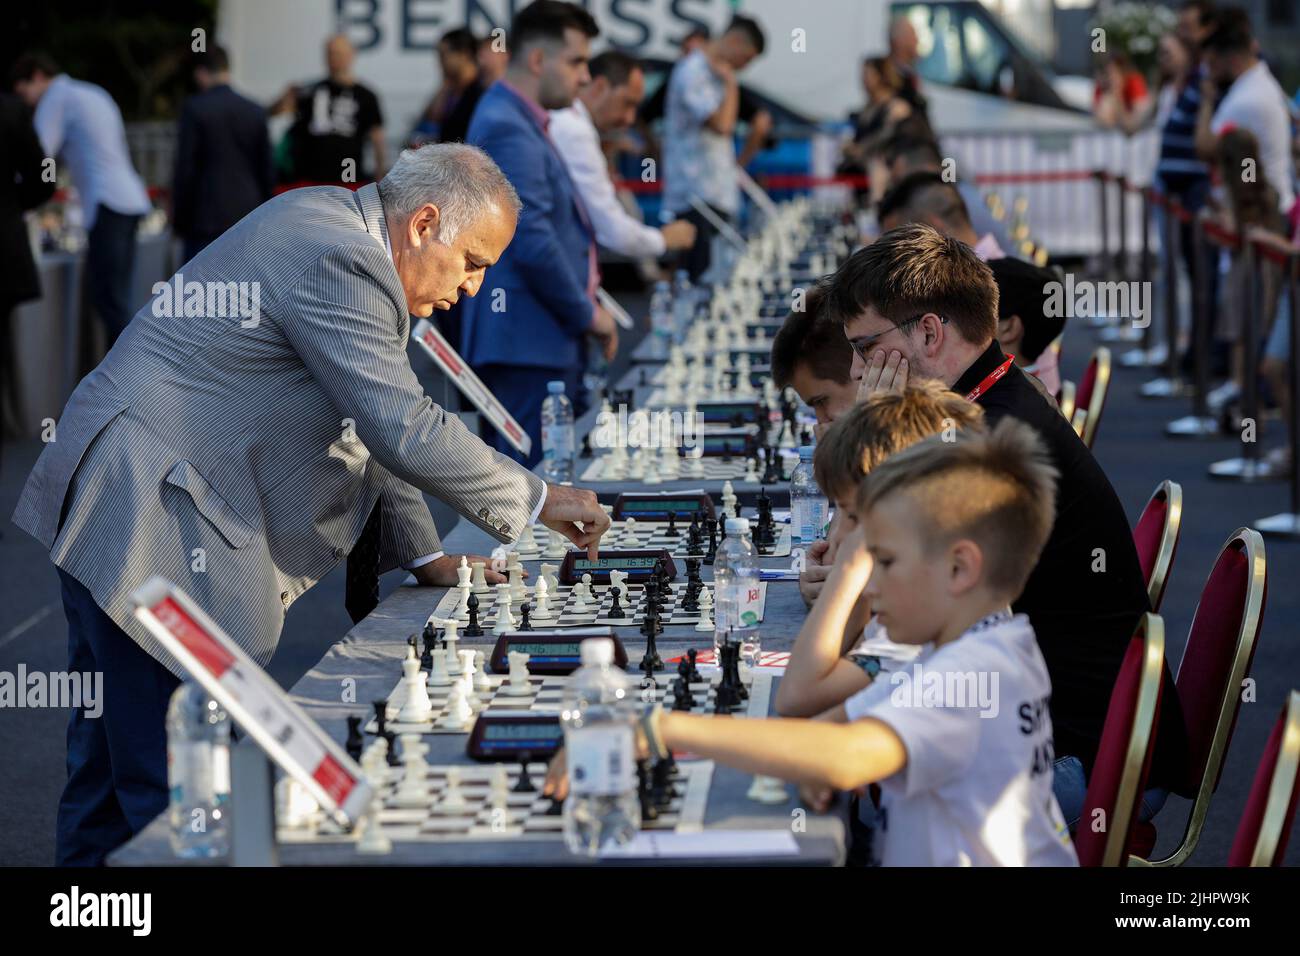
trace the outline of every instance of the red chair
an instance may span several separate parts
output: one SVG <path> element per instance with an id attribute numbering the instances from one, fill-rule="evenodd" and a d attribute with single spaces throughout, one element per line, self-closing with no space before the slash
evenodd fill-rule
<path id="1" fill-rule="evenodd" d="M 1196 792 L 1181 843 L 1169 856 L 1152 862 L 1135 857 L 1130 863 L 1173 867 L 1186 861 L 1197 845 L 1230 743 L 1241 704 L 1243 684 L 1249 672 L 1261 626 L 1267 591 L 1266 557 L 1263 538 L 1253 530 L 1242 527 L 1224 545 L 1202 590 L 1174 683 L 1188 736 L 1188 788 Z M 1154 832 L 1146 844 L 1154 846 Z"/>
<path id="2" fill-rule="evenodd" d="M 1164 662 L 1164 623 L 1157 614 L 1145 613 L 1124 657 L 1112 695 L 1074 839 L 1080 866 L 1125 866 L 1146 783 L 1153 749 L 1155 727 L 1158 720 Z"/>
<path id="3" fill-rule="evenodd" d="M 1300 792 L 1300 692 L 1292 690 L 1287 702 L 1273 728 L 1253 782 L 1228 859 L 1228 866 L 1282 866 Z"/>
<path id="4" fill-rule="evenodd" d="M 1076 406 L 1076 387 L 1074 383 L 1067 380 L 1062 380 L 1061 390 L 1056 397 L 1059 409 L 1068 422 L 1072 422 Z"/>
<path id="5" fill-rule="evenodd" d="M 1159 612 L 1172 563 L 1175 557 L 1180 532 L 1182 511 L 1182 491 L 1178 484 L 1165 479 L 1158 487 L 1146 505 L 1134 530 L 1134 539 L 1142 571 L 1147 584 L 1150 605 L 1153 612 Z"/>
<path id="6" fill-rule="evenodd" d="M 1088 447 L 1092 447 L 1104 408 L 1111 377 L 1111 355 L 1109 349 L 1103 346 L 1097 349 L 1091 357 L 1076 391 L 1076 405 L 1071 421 L 1076 432 Z"/>

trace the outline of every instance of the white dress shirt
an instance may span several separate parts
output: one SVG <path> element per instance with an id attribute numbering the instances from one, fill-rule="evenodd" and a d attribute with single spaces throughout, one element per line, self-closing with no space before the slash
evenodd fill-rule
<path id="1" fill-rule="evenodd" d="M 38 103 L 33 122 L 46 155 L 66 163 L 81 200 L 86 230 L 93 228 L 100 205 L 123 215 L 145 215 L 152 208 L 146 189 L 133 167 L 127 146 L 125 130 L 119 109 L 109 94 L 101 87 L 60 74 L 53 78 Z"/>
<path id="2" fill-rule="evenodd" d="M 578 98 L 570 108 L 550 111 L 549 133 L 562 158 L 591 218 L 598 244 L 610 250 L 635 259 L 661 256 L 665 250 L 665 242 L 661 231 L 645 224 L 630 214 L 619 202 L 600 143 L 600 136 L 584 103 Z"/>

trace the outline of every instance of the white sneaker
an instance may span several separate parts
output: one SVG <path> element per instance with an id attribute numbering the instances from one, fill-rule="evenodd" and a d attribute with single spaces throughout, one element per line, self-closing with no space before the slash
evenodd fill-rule
<path id="1" fill-rule="evenodd" d="M 1237 400 L 1240 396 L 1240 387 L 1235 381 L 1229 380 L 1209 392 L 1206 398 L 1207 404 L 1212 414 L 1216 414 L 1229 404 Z"/>

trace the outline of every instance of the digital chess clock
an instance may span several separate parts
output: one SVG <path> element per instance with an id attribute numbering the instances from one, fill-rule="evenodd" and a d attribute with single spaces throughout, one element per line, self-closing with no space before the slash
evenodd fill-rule
<path id="1" fill-rule="evenodd" d="M 750 457 L 757 446 L 756 435 L 752 430 L 737 430 L 725 432 L 706 432 L 698 438 L 698 447 L 701 447 L 705 456 L 716 457 Z"/>
<path id="2" fill-rule="evenodd" d="M 760 421 L 763 417 L 763 408 L 759 403 L 752 401 L 735 401 L 723 402 L 702 402 L 696 404 L 695 410 L 705 424 L 722 423 L 737 428 Z"/>
<path id="3" fill-rule="evenodd" d="M 715 516 L 714 503 L 707 492 L 692 493 L 678 493 L 670 496 L 644 493 L 620 493 L 614 504 L 611 515 L 613 520 L 622 520 L 631 517 L 641 521 L 667 521 L 670 513 L 674 513 L 678 521 L 689 523 L 697 513 L 703 518 Z"/>
<path id="4" fill-rule="evenodd" d="M 568 550 L 561 566 L 559 580 L 563 585 L 576 585 L 585 574 L 590 574 L 594 584 L 611 584 L 610 572 L 615 570 L 627 573 L 627 584 L 643 584 L 654 571 L 657 562 L 663 562 L 670 581 L 676 578 L 676 568 L 667 549 L 630 549 L 614 551 L 600 551 L 594 561 L 584 551 Z"/>
<path id="5" fill-rule="evenodd" d="M 628 659 L 625 648 L 611 627 L 565 629 L 561 631 L 526 631 L 505 633 L 499 637 L 488 660 L 492 673 L 505 674 L 509 671 L 509 655 L 511 651 L 529 653 L 527 666 L 530 673 L 539 675 L 548 674 L 568 675 L 580 666 L 580 646 L 583 641 L 595 638 L 605 638 L 613 641 L 615 663 L 620 667 L 626 667 Z"/>
<path id="6" fill-rule="evenodd" d="M 534 712 L 520 713 L 496 712 L 489 710 L 478 714 L 467 742 L 467 755 L 472 759 L 480 761 L 518 762 L 526 753 L 531 760 L 546 761 L 558 750 L 563 741 L 563 729 L 557 712 Z"/>

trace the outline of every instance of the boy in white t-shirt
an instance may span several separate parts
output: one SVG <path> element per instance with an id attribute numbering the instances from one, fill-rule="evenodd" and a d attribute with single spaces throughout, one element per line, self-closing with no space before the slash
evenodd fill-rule
<path id="1" fill-rule="evenodd" d="M 914 380 L 900 392 L 878 392 L 834 422 L 818 442 L 813 462 L 815 482 L 835 504 L 835 516 L 822 560 L 830 569 L 792 648 L 787 668 L 776 693 L 775 710 L 783 716 L 814 716 L 847 699 L 879 676 L 911 663 L 921 648 L 892 641 L 871 613 L 870 601 L 856 588 L 844 587 L 845 570 L 835 562 L 842 537 L 858 527 L 857 494 L 864 477 L 890 456 L 934 434 L 953 434 L 957 428 L 983 428 L 983 410 L 935 380 Z"/>
<path id="2" fill-rule="evenodd" d="M 651 752 L 686 751 L 745 770 L 799 782 L 814 808 L 825 808 L 833 790 L 853 790 L 880 782 L 883 825 L 873 849 L 885 865 L 1076 865 L 1076 858 L 1052 790 L 1053 759 L 1047 671 L 1028 620 L 1009 612 L 1052 529 L 1056 476 L 1039 438 L 1024 424 L 1006 419 L 990 435 L 968 431 L 933 436 L 889 458 L 869 474 L 857 499 L 860 523 L 841 543 L 845 589 L 864 588 L 880 621 L 897 643 L 929 646 L 912 665 L 816 718 L 731 719 L 652 709 L 641 725 Z"/>

